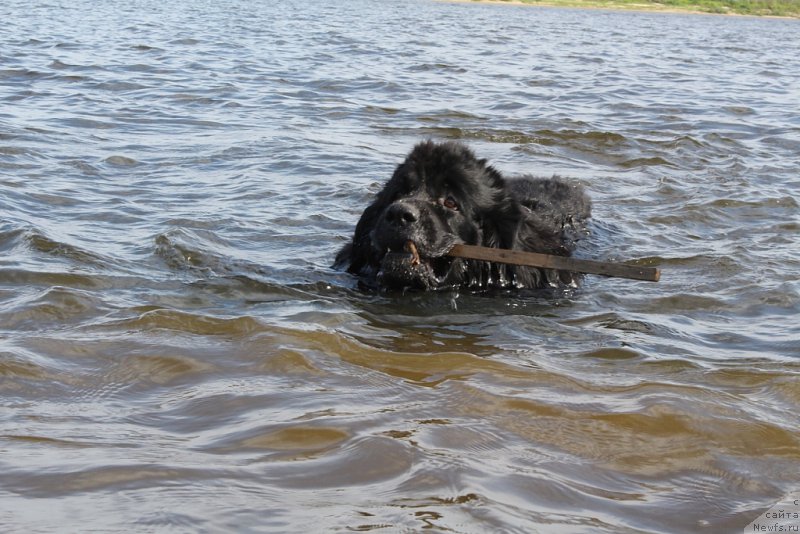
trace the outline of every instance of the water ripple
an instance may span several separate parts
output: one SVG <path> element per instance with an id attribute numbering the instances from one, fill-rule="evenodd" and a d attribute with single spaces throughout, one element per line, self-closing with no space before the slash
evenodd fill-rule
<path id="1" fill-rule="evenodd" d="M 500 4 L 372 1 L 169 3 L 34 3 L 9 0 L 0 39 L 0 391 L 6 409 L 0 423 L 3 525 L 9 531 L 97 530 L 106 531 L 375 530 L 639 532 L 737 531 L 797 487 L 800 311 L 797 172 L 800 125 L 796 112 L 800 52 L 796 21 L 534 8 Z M 592 277 L 571 293 L 451 293 L 394 295 L 363 293 L 351 276 L 329 267 L 362 211 L 415 142 L 427 137 L 464 140 L 504 174 L 565 175 L 583 183 L 593 198 L 595 216 L 581 256 L 661 267 L 659 284 Z"/>

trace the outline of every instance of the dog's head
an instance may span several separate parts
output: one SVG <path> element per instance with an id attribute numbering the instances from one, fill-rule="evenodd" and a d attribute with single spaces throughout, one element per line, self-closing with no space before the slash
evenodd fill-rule
<path id="1" fill-rule="evenodd" d="M 397 167 L 393 175 L 374 201 L 365 211 L 357 225 L 353 243 L 340 253 L 336 263 L 350 262 L 348 271 L 368 276 L 378 286 L 394 289 L 428 289 L 464 284 L 469 273 L 465 262 L 446 256 L 451 247 L 458 243 L 510 248 L 519 218 L 519 204 L 510 198 L 502 176 L 462 144 L 449 142 L 441 143 L 425 142 L 415 147 L 404 162 Z"/>

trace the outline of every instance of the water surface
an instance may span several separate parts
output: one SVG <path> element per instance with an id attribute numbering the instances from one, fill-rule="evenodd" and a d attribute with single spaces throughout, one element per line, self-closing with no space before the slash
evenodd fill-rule
<path id="1" fill-rule="evenodd" d="M 4 3 L 0 53 L 0 524 L 4 532 L 388 531 L 497 532 L 736 532 L 800 485 L 800 269 L 798 175 L 800 140 L 800 21 L 588 11 L 414 1 L 208 2 L 11 2 Z M 349 238 L 360 212 L 414 143 L 427 138 L 463 140 L 505 173 L 566 174 L 584 183 L 595 203 L 592 237 L 580 253 L 585 258 L 635 261 L 663 269 L 659 284 L 589 277 L 581 289 L 569 295 L 481 294 L 383 295 L 360 292 L 351 276 L 329 268 L 336 251 Z"/>

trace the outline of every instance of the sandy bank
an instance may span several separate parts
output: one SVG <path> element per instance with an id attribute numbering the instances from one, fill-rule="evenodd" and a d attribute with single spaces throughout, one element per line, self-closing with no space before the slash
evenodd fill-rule
<path id="1" fill-rule="evenodd" d="M 460 3 L 493 4 L 517 6 L 552 8 L 586 9 L 612 11 L 627 11 L 657 13 L 702 15 L 711 16 L 735 16 L 761 18 L 790 19 L 798 19 L 800 16 L 787 16 L 744 14 L 732 12 L 716 13 L 689 8 L 684 8 L 646 3 L 623 3 L 600 1 L 581 2 L 577 0 L 547 0 L 532 2 L 527 2 L 519 0 L 435 0 L 446 3 Z"/>

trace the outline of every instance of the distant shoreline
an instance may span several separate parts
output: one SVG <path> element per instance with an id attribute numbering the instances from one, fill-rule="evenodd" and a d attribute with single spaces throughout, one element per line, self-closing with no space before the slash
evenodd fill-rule
<path id="1" fill-rule="evenodd" d="M 699 3 L 688 6 L 674 6 L 655 3 L 649 3 L 645 0 L 638 2 L 622 0 L 436 0 L 441 2 L 460 3 L 493 4 L 499 4 L 519 6 L 544 7 L 554 7 L 580 9 L 590 9 L 614 11 L 626 11 L 658 13 L 733 16 L 746 16 L 759 18 L 800 19 L 800 11 L 787 15 L 780 15 L 737 12 L 733 10 L 719 11 L 703 10 Z"/>

